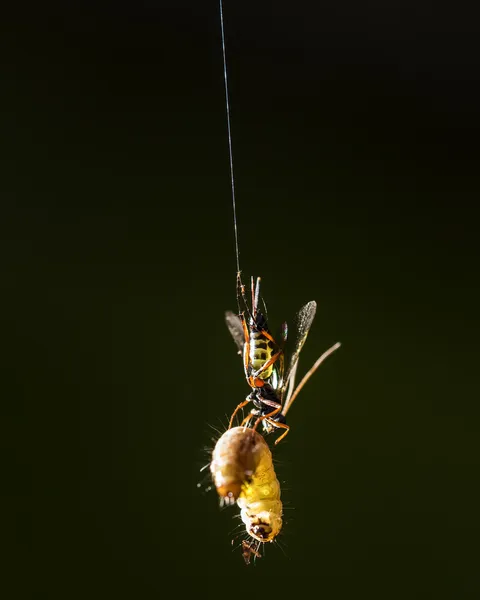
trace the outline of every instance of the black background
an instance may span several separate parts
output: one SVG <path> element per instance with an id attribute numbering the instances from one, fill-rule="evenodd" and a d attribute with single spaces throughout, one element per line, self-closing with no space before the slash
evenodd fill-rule
<path id="1" fill-rule="evenodd" d="M 268 546 L 266 556 L 247 569 L 230 544 L 238 508 L 220 511 L 215 492 L 206 493 L 200 468 L 208 462 L 208 447 L 248 388 L 223 320 L 224 309 L 235 309 L 235 265 L 218 8 L 217 2 L 59 3 L 2 17 L 2 132 L 1 233 L 2 338 L 3 572 L 8 598 L 151 598 L 167 592 L 166 575 L 195 596 L 298 593 L 307 586 L 324 598 L 465 598 L 479 594 L 478 393 L 478 203 L 479 65 L 477 20 L 461 4 L 416 2 L 225 2 L 241 261 L 244 275 L 260 275 L 273 327 L 310 299 L 316 299 L 320 308 L 300 362 L 301 371 L 337 339 L 343 346 L 315 375 L 289 415 L 291 434 L 274 452 L 286 507 L 282 547 Z"/>

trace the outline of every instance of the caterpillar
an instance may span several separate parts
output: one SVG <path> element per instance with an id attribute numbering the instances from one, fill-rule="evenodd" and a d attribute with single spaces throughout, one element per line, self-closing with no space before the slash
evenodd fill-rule
<path id="1" fill-rule="evenodd" d="M 242 543 L 243 556 L 247 565 L 250 561 L 251 555 L 260 556 L 259 551 L 261 544 L 274 541 L 282 529 L 283 506 L 280 498 L 281 494 L 280 486 L 274 470 L 271 452 L 262 435 L 248 427 L 235 427 L 226 431 L 217 442 L 213 451 L 210 469 L 214 484 L 223 504 L 232 505 L 236 502 L 241 509 L 240 516 L 251 539 Z"/>

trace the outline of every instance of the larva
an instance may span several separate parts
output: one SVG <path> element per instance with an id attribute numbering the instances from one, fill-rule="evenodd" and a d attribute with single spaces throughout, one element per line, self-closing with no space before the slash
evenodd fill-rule
<path id="1" fill-rule="evenodd" d="M 271 452 L 263 437 L 253 429 L 244 427 L 236 427 L 226 431 L 217 442 L 213 452 L 210 469 L 215 486 L 222 502 L 233 505 L 236 501 L 241 510 L 241 518 L 249 535 L 258 544 L 243 542 L 244 559 L 249 562 L 251 553 L 258 555 L 259 544 L 273 541 L 281 531 L 283 511 L 280 486 L 274 470 Z"/>

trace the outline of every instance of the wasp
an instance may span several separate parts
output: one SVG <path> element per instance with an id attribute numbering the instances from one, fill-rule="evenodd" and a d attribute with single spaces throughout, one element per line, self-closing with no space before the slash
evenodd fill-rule
<path id="1" fill-rule="evenodd" d="M 257 278 L 255 288 L 251 278 L 252 308 L 250 309 L 245 297 L 245 288 L 238 275 L 237 282 L 237 296 L 242 298 L 245 309 L 241 314 L 240 318 L 242 329 L 242 339 L 244 368 L 246 377 L 249 384 L 254 390 L 265 386 L 267 382 L 275 373 L 275 367 L 278 366 L 279 371 L 283 371 L 283 342 L 285 341 L 286 331 L 282 331 L 282 343 L 278 344 L 273 337 L 268 327 L 266 315 L 259 309 L 260 289 L 260 277 Z M 226 312 L 226 320 L 234 339 L 238 342 L 238 322 L 232 313 Z M 248 320 L 244 317 L 247 312 Z M 278 365 L 274 364 L 278 361 Z"/>
<path id="2" fill-rule="evenodd" d="M 242 552 L 244 560 L 248 565 L 252 555 L 260 557 L 259 550 L 262 544 L 274 541 L 282 529 L 283 506 L 280 498 L 281 494 L 280 486 L 274 468 L 271 452 L 262 435 L 248 427 L 234 427 L 226 431 L 217 442 L 213 452 L 210 467 L 211 474 L 222 503 L 230 505 L 237 503 L 241 510 L 240 516 L 251 539 L 242 541 Z"/>
<path id="3" fill-rule="evenodd" d="M 287 343 L 288 329 L 286 322 L 282 325 L 280 343 L 276 342 L 269 329 L 266 316 L 259 308 L 260 290 L 260 278 L 257 278 L 256 285 L 251 284 L 252 298 L 250 309 L 246 300 L 244 287 L 238 273 L 237 278 L 237 297 L 243 300 L 244 310 L 236 314 L 228 310 L 225 315 L 226 324 L 243 358 L 245 376 L 252 390 L 245 400 L 237 406 L 230 419 L 229 426 L 231 429 L 236 413 L 252 401 L 254 407 L 242 422 L 242 426 L 247 423 L 254 417 L 258 417 L 253 426 L 254 431 L 262 421 L 264 429 L 268 434 L 277 428 L 286 430 L 275 440 L 276 445 L 287 435 L 290 428 L 286 422 L 286 414 L 302 388 L 324 360 L 339 347 L 341 343 L 337 343 L 320 356 L 295 389 L 295 380 L 299 356 L 308 335 L 316 313 L 317 303 L 311 300 L 301 308 L 296 315 L 293 330 L 294 338 L 289 349 Z M 287 350 L 287 359 L 284 357 Z"/>

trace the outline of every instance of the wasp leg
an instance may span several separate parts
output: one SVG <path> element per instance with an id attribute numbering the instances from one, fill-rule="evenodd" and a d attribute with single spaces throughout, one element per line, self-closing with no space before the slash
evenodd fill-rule
<path id="1" fill-rule="evenodd" d="M 277 445 L 281 440 L 285 438 L 288 433 L 290 429 L 290 427 L 286 424 L 275 421 L 274 420 L 270 418 L 266 418 L 265 420 L 271 425 L 276 428 L 281 428 L 286 430 L 275 440 L 274 444 Z"/>
<path id="2" fill-rule="evenodd" d="M 278 347 L 279 347 L 279 344 L 278 344 L 270 333 L 262 329 L 260 333 L 270 341 Z"/>
<path id="3" fill-rule="evenodd" d="M 252 418 L 252 414 L 250 412 L 242 421 L 240 424 L 240 427 L 246 427 L 248 423 Z"/>
<path id="4" fill-rule="evenodd" d="M 232 415 L 230 420 L 228 429 L 232 428 L 233 421 L 235 417 L 239 410 L 243 408 L 245 406 L 250 402 L 251 402 L 251 398 L 247 397 L 247 399 L 239 404 Z"/>
<path id="5" fill-rule="evenodd" d="M 273 401 L 262 398 L 261 401 L 268 406 L 274 407 L 274 410 L 267 414 L 262 416 L 258 417 L 253 427 L 255 431 L 262 420 L 270 418 L 274 416 L 280 412 L 282 408 L 281 404 Z"/>
<path id="6" fill-rule="evenodd" d="M 243 353 L 244 369 L 246 377 L 248 377 L 249 362 L 250 350 L 250 338 L 248 328 L 247 328 L 244 316 L 242 316 L 242 325 L 243 327 L 245 344 Z"/>
<path id="7" fill-rule="evenodd" d="M 255 409 L 252 409 L 252 410 L 243 420 L 240 425 L 240 427 L 242 427 L 248 423 L 252 418 L 260 415 L 261 414 L 259 410 Z"/>

